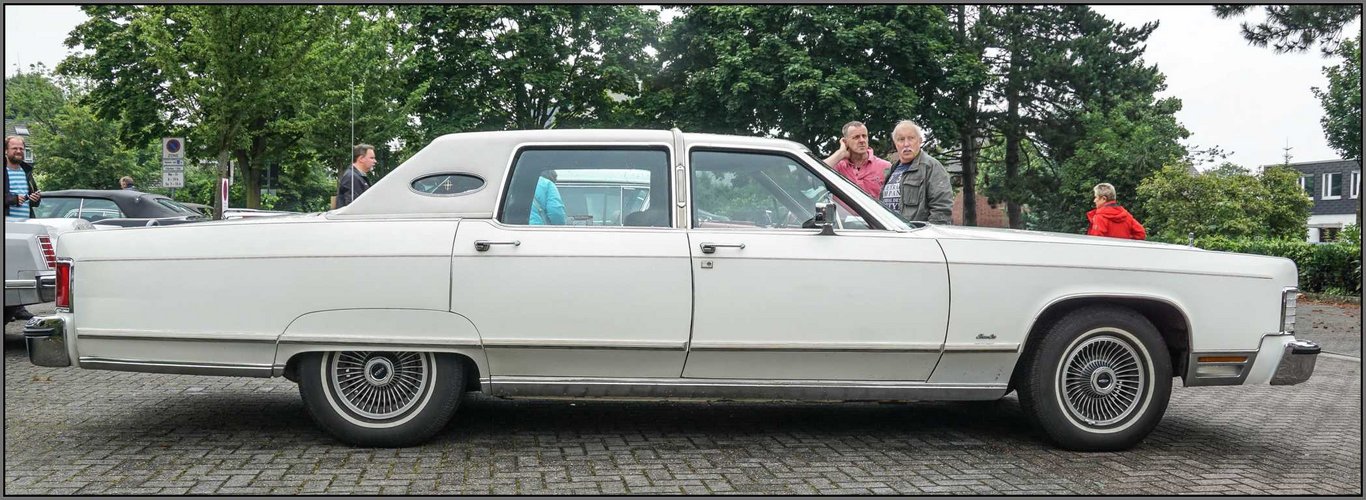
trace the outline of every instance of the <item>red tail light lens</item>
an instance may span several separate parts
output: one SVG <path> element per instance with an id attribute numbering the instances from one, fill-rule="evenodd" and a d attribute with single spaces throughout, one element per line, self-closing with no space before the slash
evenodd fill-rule
<path id="1" fill-rule="evenodd" d="M 49 269 L 54 269 L 56 264 L 55 245 L 53 244 L 49 235 L 39 235 L 38 238 L 41 248 Z"/>
<path id="2" fill-rule="evenodd" d="M 71 312 L 71 278 L 72 262 L 68 260 L 55 261 L 56 277 L 55 306 L 59 311 L 66 312 Z"/>

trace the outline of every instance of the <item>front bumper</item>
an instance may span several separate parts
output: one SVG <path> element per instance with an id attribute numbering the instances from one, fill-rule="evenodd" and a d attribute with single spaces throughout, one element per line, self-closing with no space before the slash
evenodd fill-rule
<path id="1" fill-rule="evenodd" d="M 26 323 L 23 332 L 30 360 L 34 365 L 48 367 L 68 367 L 72 364 L 66 339 L 67 329 L 66 323 L 60 316 L 35 316 Z"/>
<path id="2" fill-rule="evenodd" d="M 53 301 L 55 297 L 56 278 L 54 273 L 49 272 L 40 274 L 32 278 L 5 279 L 5 306 L 18 306 Z"/>
<path id="3" fill-rule="evenodd" d="M 1308 380 L 1312 374 L 1315 366 L 1317 356 L 1322 350 L 1317 343 L 1306 340 L 1294 340 L 1285 345 L 1284 352 L 1278 365 L 1270 380 L 1270 385 L 1294 385 Z"/>

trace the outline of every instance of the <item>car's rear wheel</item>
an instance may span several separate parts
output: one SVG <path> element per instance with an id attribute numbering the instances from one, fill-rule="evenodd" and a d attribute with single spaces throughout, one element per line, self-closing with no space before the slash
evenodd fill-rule
<path id="1" fill-rule="evenodd" d="M 1023 377 L 1017 387 L 1021 404 L 1054 443 L 1065 449 L 1081 451 L 1116 451 L 1130 448 L 1142 440 L 1156 427 L 1167 407 L 1172 384 L 1171 365 L 1163 339 L 1147 319 L 1131 310 L 1112 306 L 1093 306 L 1073 312 L 1054 324 L 1025 355 Z"/>
<path id="2" fill-rule="evenodd" d="M 299 388 L 308 411 L 319 425 L 339 440 L 353 445 L 373 447 L 399 447 L 417 444 L 427 440 L 450 421 L 463 395 L 464 377 L 460 362 L 456 357 L 425 352 L 343 351 L 304 354 L 299 366 Z"/>

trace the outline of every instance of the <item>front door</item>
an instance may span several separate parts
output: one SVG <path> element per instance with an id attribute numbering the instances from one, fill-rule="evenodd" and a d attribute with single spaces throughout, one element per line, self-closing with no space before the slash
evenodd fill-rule
<path id="1" fill-rule="evenodd" d="M 947 329 L 948 283 L 946 260 L 935 240 L 881 229 L 841 229 L 832 237 L 810 227 L 815 204 L 828 200 L 831 187 L 799 160 L 781 153 L 705 150 L 691 152 L 692 227 L 689 234 L 694 280 L 693 328 L 684 378 L 925 381 L 940 357 Z M 837 198 L 843 208 L 853 205 Z"/>
<path id="2" fill-rule="evenodd" d="M 480 332 L 495 385 L 511 377 L 528 384 L 526 377 L 678 378 L 682 372 L 691 312 L 691 275 L 685 231 L 674 228 L 668 210 L 670 199 L 669 151 L 665 148 L 647 149 L 526 148 L 518 152 L 496 220 L 465 219 L 459 225 L 453 251 L 451 311 L 468 317 Z M 625 182 L 640 199 L 630 204 L 595 192 L 575 193 L 559 190 L 560 173 L 576 182 Z M 631 208 L 632 213 L 616 214 L 602 206 Z M 602 199 L 578 199 L 573 197 L 595 196 Z"/>

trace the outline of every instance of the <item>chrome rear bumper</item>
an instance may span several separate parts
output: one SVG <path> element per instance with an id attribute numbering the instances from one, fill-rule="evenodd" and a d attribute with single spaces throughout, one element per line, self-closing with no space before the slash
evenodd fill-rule
<path id="1" fill-rule="evenodd" d="M 49 367 L 67 367 L 72 365 L 66 340 L 66 325 L 64 320 L 57 316 L 35 316 L 26 323 L 23 332 L 30 360 L 34 365 Z"/>
<path id="2" fill-rule="evenodd" d="M 32 278 L 10 279 L 4 280 L 7 298 L 6 305 L 25 305 L 33 303 L 50 302 L 55 299 L 55 288 L 56 282 L 55 273 L 49 271 L 45 274 L 40 274 Z M 11 304 L 10 294 L 15 294 L 18 298 Z"/>
<path id="3" fill-rule="evenodd" d="M 1270 381 L 1270 385 L 1294 385 L 1308 380 L 1313 372 L 1317 356 L 1321 351 L 1320 346 L 1314 342 L 1306 340 L 1296 340 L 1286 344 L 1284 353 Z"/>

